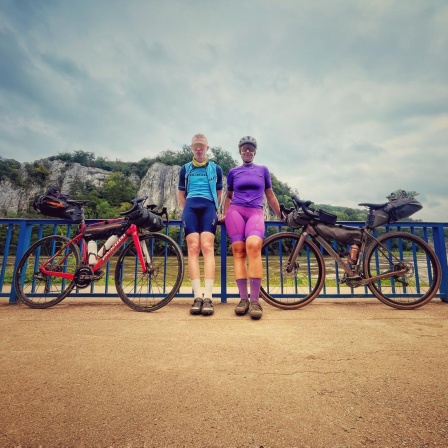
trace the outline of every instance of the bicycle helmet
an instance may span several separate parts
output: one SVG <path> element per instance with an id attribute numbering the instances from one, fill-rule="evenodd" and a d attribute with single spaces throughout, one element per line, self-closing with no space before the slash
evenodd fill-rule
<path id="1" fill-rule="evenodd" d="M 250 144 L 256 148 L 257 150 L 257 142 L 255 138 L 250 136 L 245 136 L 240 139 L 238 146 L 240 149 L 243 145 L 248 144 Z"/>

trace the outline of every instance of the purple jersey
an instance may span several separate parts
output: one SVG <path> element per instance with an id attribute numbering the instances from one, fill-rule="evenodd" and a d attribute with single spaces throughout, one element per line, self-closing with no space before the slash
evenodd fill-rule
<path id="1" fill-rule="evenodd" d="M 245 166 L 243 165 L 230 170 L 227 179 L 228 190 L 233 192 L 233 196 L 231 204 L 236 205 L 255 208 L 263 208 L 263 202 L 265 189 L 272 188 L 271 178 L 268 169 L 264 166 L 252 164 Z"/>

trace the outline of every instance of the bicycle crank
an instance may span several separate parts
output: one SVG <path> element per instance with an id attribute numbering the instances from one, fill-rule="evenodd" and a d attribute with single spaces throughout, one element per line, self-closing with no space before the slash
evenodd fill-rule
<path id="1" fill-rule="evenodd" d="M 75 271 L 74 277 L 74 281 L 77 287 L 82 289 L 87 287 L 91 284 L 95 277 L 92 268 L 88 266 L 83 266 L 79 268 Z"/>

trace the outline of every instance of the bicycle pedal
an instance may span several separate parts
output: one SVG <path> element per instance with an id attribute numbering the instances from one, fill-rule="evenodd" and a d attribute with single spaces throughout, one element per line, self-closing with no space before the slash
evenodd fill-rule
<path id="1" fill-rule="evenodd" d="M 100 280 L 104 275 L 106 273 L 102 270 L 99 270 L 95 272 L 93 278 L 94 281 Z"/>

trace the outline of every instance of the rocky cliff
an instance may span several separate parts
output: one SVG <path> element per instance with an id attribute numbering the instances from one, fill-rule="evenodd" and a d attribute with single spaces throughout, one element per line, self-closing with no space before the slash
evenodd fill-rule
<path id="1" fill-rule="evenodd" d="M 27 188 L 19 187 L 7 180 L 0 182 L 0 217 L 6 215 L 13 216 L 20 212 L 31 210 L 31 204 L 36 194 L 42 193 L 50 186 L 58 186 L 63 193 L 69 193 L 74 182 L 79 181 L 85 183 L 89 182 L 100 189 L 112 172 L 96 168 L 86 167 L 76 163 L 68 164 L 59 160 L 46 161 L 46 165 L 51 174 L 45 188 L 37 185 Z M 180 166 L 170 166 L 160 163 L 155 163 L 148 170 L 145 176 L 140 180 L 135 174 L 129 179 L 138 189 L 137 197 L 148 196 L 147 204 L 155 204 L 159 207 L 166 207 L 172 218 L 179 219 L 181 211 L 177 199 L 177 188 Z M 273 219 L 272 213 L 265 200 L 264 210 L 266 219 Z M 226 179 L 224 178 L 223 200 L 227 191 Z M 24 169 L 21 174 L 26 178 L 26 173 Z"/>
<path id="2" fill-rule="evenodd" d="M 27 188 L 18 186 L 13 184 L 8 180 L 0 182 L 0 216 L 7 214 L 13 215 L 19 212 L 25 212 L 31 209 L 31 203 L 35 196 L 43 192 L 50 186 L 58 186 L 63 193 L 68 193 L 74 181 L 89 182 L 100 188 L 103 186 L 104 182 L 111 173 L 102 169 L 85 167 L 77 163 L 67 164 L 59 160 L 53 161 L 46 161 L 45 166 L 49 170 L 50 175 L 45 187 L 37 185 L 33 185 Z M 22 177 L 27 178 L 27 172 L 22 168 Z"/>

